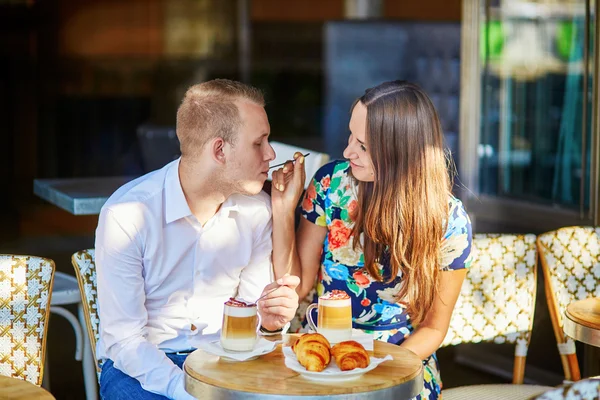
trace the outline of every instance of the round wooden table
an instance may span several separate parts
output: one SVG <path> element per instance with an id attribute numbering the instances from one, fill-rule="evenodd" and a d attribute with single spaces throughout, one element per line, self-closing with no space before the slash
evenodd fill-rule
<path id="1" fill-rule="evenodd" d="M 42 388 L 22 379 L 0 375 L 0 399 L 5 400 L 24 400 L 28 399 L 45 400 L 55 400 L 54 396 Z"/>
<path id="2" fill-rule="evenodd" d="M 567 307 L 563 324 L 563 329 L 568 336 L 579 341 L 596 347 L 600 347 L 600 298 L 595 297 L 577 301 L 570 303 Z"/>
<path id="3" fill-rule="evenodd" d="M 276 350 L 255 360 L 243 362 L 228 362 L 199 349 L 190 354 L 184 364 L 186 390 L 195 397 L 201 399 L 242 399 L 247 400 L 280 399 L 293 400 L 330 399 L 355 399 L 400 400 L 412 398 L 419 394 L 423 387 L 423 366 L 421 360 L 412 352 L 396 345 L 375 341 L 373 350 L 370 354 L 381 359 L 390 353 L 394 359 L 381 364 L 361 377 L 352 381 L 325 383 L 308 380 L 286 367 L 281 345 L 277 346 Z M 288 345 L 299 335 L 283 335 L 284 345 Z"/>

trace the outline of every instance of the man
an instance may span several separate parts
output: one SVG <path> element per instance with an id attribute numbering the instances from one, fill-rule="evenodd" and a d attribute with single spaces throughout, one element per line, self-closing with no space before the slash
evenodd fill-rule
<path id="1" fill-rule="evenodd" d="M 100 214 L 96 240 L 96 257 L 100 322 L 100 339 L 97 346 L 97 357 L 104 360 L 100 383 L 102 399 L 192 399 L 184 390 L 182 363 L 201 335 L 213 333 L 221 328 L 223 303 L 235 295 L 252 302 L 275 287 L 282 285 L 258 304 L 263 330 L 276 332 L 292 319 L 299 302 L 295 290 L 299 282 L 298 277 L 286 276 L 274 283 L 271 261 L 272 243 L 271 207 L 268 195 L 261 192 L 274 152 L 268 141 L 270 129 L 262 95 L 258 90 L 241 83 L 218 79 L 190 87 L 177 112 L 177 133 L 181 147 L 181 158 L 118 189 L 105 204 Z"/>

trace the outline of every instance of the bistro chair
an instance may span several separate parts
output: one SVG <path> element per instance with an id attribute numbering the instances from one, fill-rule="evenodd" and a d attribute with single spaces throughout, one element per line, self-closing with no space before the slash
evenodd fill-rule
<path id="1" fill-rule="evenodd" d="M 81 298 L 78 285 L 76 278 L 68 274 L 56 270 L 54 277 L 54 282 L 52 288 L 52 295 L 50 311 L 52 314 L 59 315 L 66 319 L 72 327 L 75 335 L 75 359 L 82 362 L 82 367 L 85 385 L 87 399 L 95 399 L 97 395 L 95 387 L 95 382 L 93 366 L 89 349 L 85 347 L 85 336 L 82 328 L 85 324 L 82 309 Z M 70 311 L 63 306 L 77 304 L 79 319 Z M 45 380 L 49 382 L 50 375 L 48 370 L 49 362 L 46 358 L 46 367 Z M 89 384 L 90 380 L 90 372 L 91 374 L 91 384 Z"/>
<path id="2" fill-rule="evenodd" d="M 531 335 L 534 316 L 536 293 L 536 271 L 537 255 L 535 242 L 536 236 L 532 234 L 519 235 L 505 234 L 476 234 L 473 239 L 472 249 L 473 260 L 463 285 L 451 319 L 450 325 L 442 346 L 455 345 L 463 343 L 477 343 L 486 342 L 515 344 L 515 357 L 512 384 L 493 384 L 460 387 L 442 390 L 444 400 L 465 399 L 525 399 L 551 389 L 551 387 L 532 385 L 523 385 L 526 357 Z"/>
<path id="3" fill-rule="evenodd" d="M 600 398 L 600 377 L 595 377 L 593 378 L 585 379 L 575 382 L 571 382 L 548 391 L 547 391 L 531 400 L 595 400 Z"/>
<path id="4" fill-rule="evenodd" d="M 46 342 L 55 267 L 54 260 L 35 256 L 23 255 L 10 255 L 2 254 L 0 258 L 0 374 L 25 380 L 38 386 L 42 384 L 44 363 L 46 352 Z"/>
<path id="5" fill-rule="evenodd" d="M 83 312 L 87 329 L 89 341 L 92 351 L 96 373 L 96 379 L 99 381 L 101 370 L 101 365 L 96 356 L 96 344 L 99 339 L 99 320 L 97 304 L 97 286 L 95 262 L 95 249 L 86 249 L 73 254 L 72 258 L 72 262 L 76 275 L 79 286 L 83 308 Z"/>
<path id="6" fill-rule="evenodd" d="M 574 341 L 566 335 L 563 329 L 563 317 L 567 307 L 573 301 L 600 296 L 600 286 L 597 282 L 600 278 L 600 228 L 574 226 L 562 228 L 542 234 L 538 237 L 537 244 L 540 255 L 545 280 L 546 298 L 566 380 L 577 381 L 581 378 Z"/>

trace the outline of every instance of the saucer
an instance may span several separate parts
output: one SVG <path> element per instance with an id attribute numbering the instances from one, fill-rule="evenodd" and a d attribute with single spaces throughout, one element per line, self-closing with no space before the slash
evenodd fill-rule
<path id="1" fill-rule="evenodd" d="M 272 351 L 269 351 L 269 352 L 258 355 L 254 355 L 244 359 L 243 361 L 241 360 L 236 359 L 228 357 L 224 355 L 219 355 L 220 359 L 225 362 L 237 362 L 250 361 L 258 359 L 260 356 L 261 355 L 270 353 Z M 241 354 L 245 354 L 242 352 L 238 353 Z"/>
<path id="2" fill-rule="evenodd" d="M 268 354 L 274 351 L 280 342 L 272 342 L 262 338 L 260 338 L 256 343 L 255 347 L 252 351 L 238 352 L 233 352 L 223 349 L 220 340 L 205 341 L 200 344 L 199 348 L 209 353 L 220 357 L 223 361 L 230 362 L 237 362 L 254 360 L 263 355 Z"/>

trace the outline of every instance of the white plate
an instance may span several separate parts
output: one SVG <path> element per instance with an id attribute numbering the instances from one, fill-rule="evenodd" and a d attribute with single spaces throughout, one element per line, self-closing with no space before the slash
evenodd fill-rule
<path id="1" fill-rule="evenodd" d="M 238 362 L 254 360 L 263 355 L 268 354 L 274 351 L 280 342 L 272 342 L 262 338 L 260 338 L 254 350 L 246 352 L 230 352 L 223 349 L 219 340 L 207 341 L 201 342 L 199 348 L 209 353 L 220 357 L 222 360 L 230 362 Z"/>
<path id="2" fill-rule="evenodd" d="M 305 378 L 310 380 L 324 382 L 340 382 L 354 380 L 359 378 L 366 373 L 374 369 L 380 364 L 385 361 L 394 359 L 391 355 L 381 358 L 370 357 L 370 364 L 365 368 L 358 368 L 348 371 L 342 371 L 340 370 L 332 357 L 330 364 L 322 371 L 320 372 L 307 371 L 306 368 L 299 363 L 291 347 L 288 346 L 283 348 L 283 353 L 285 357 L 285 366 L 298 373 Z"/>

